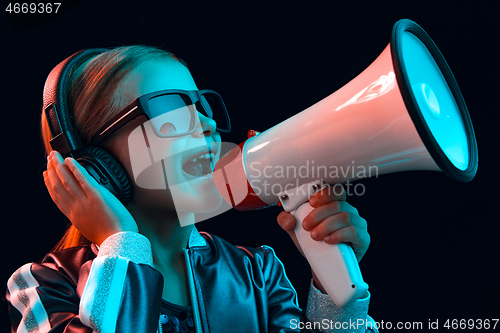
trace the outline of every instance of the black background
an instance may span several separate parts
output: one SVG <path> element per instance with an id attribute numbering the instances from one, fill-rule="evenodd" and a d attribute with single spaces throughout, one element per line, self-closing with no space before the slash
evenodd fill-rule
<path id="1" fill-rule="evenodd" d="M 233 132 L 222 139 L 236 143 L 244 140 L 249 129 L 264 130 L 299 112 L 340 88 L 367 67 L 388 44 L 393 23 L 402 18 L 410 18 L 422 26 L 437 44 L 453 71 L 467 103 L 475 129 L 479 150 L 479 168 L 476 178 L 468 184 L 457 183 L 438 172 L 405 172 L 362 181 L 366 189 L 365 195 L 348 199 L 368 222 L 372 243 L 360 265 L 372 295 L 369 313 L 379 322 L 418 321 L 424 324 L 439 319 L 441 327 L 446 319 L 477 319 L 500 318 L 500 299 L 498 249 L 498 181 L 496 173 L 498 134 L 498 27 L 494 22 L 496 6 L 484 1 L 322 1 L 316 2 L 294 1 L 143 1 L 139 4 L 132 1 L 107 2 L 94 0 L 64 2 L 58 15 L 0 14 L 1 43 L 2 191 L 1 209 L 2 237 L 0 282 L 4 287 L 11 273 L 24 263 L 37 260 L 50 250 L 63 233 L 66 223 L 46 191 L 39 168 L 45 161 L 39 137 L 39 119 L 44 81 L 51 68 L 77 50 L 90 47 L 108 47 L 131 44 L 147 44 L 165 47 L 187 61 L 199 88 L 215 89 L 222 94 L 231 114 Z M 201 230 L 210 231 L 236 244 L 255 246 L 266 244 L 274 247 L 299 295 L 299 301 L 305 306 L 310 276 L 308 265 L 276 222 L 280 207 L 261 211 L 245 212 L 230 211 L 219 217 L 196 225 Z"/>

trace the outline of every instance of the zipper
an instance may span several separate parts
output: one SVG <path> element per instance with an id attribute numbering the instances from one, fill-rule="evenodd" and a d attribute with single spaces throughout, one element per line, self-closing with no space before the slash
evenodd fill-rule
<path id="1" fill-rule="evenodd" d="M 191 263 L 189 256 L 189 249 L 183 249 L 186 262 L 186 266 L 188 275 L 189 290 L 192 304 L 194 321 L 195 325 L 195 329 L 197 333 L 202 333 L 200 314 L 197 300 L 196 291 L 194 283 L 194 278 Z"/>

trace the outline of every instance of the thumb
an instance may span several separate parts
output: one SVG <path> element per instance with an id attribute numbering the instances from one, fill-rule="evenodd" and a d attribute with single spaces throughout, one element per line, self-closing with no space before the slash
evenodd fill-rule
<path id="1" fill-rule="evenodd" d="M 284 211 L 279 214 L 277 218 L 278 222 L 282 229 L 286 231 L 291 238 L 295 245 L 302 255 L 304 255 L 294 231 L 296 220 L 294 216 L 288 212 Z"/>

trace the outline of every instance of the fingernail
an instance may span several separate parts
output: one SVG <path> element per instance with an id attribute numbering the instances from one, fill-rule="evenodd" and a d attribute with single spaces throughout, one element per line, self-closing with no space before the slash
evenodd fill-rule
<path id="1" fill-rule="evenodd" d="M 51 151 L 47 156 L 47 161 L 50 161 L 52 159 L 53 155 L 53 151 Z"/>
<path id="2" fill-rule="evenodd" d="M 68 157 L 64 159 L 64 162 L 69 169 L 73 172 L 74 170 L 74 165 L 72 164 L 73 162 L 70 157 Z"/>
<path id="3" fill-rule="evenodd" d="M 54 151 L 54 155 L 53 155 L 58 161 L 59 162 L 63 163 L 64 161 L 65 160 L 61 157 L 63 156 L 59 153 L 60 152 Z"/>
<path id="4" fill-rule="evenodd" d="M 309 202 L 309 203 L 311 206 L 315 206 L 318 202 L 318 200 L 315 196 L 311 198 Z"/>
<path id="5" fill-rule="evenodd" d="M 302 223 L 302 228 L 307 231 L 311 230 L 310 229 L 310 228 L 309 224 L 307 220 L 303 220 Z"/>
<path id="6" fill-rule="evenodd" d="M 311 234 L 311 238 L 315 240 L 318 238 L 318 232 L 316 231 L 312 231 Z"/>
<path id="7" fill-rule="evenodd" d="M 332 238 L 330 235 L 326 237 L 325 236 L 324 241 L 327 243 L 331 242 Z"/>

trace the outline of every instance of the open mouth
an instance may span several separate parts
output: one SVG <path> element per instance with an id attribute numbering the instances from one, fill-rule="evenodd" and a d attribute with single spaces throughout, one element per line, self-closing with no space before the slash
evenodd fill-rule
<path id="1" fill-rule="evenodd" d="M 183 171 L 192 176 L 199 177 L 205 176 L 211 174 L 213 169 L 213 163 L 214 153 L 207 153 L 203 154 L 199 154 L 195 156 L 190 157 L 190 158 L 182 167 Z"/>

